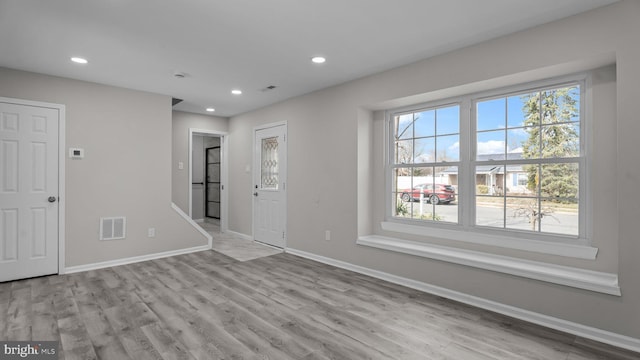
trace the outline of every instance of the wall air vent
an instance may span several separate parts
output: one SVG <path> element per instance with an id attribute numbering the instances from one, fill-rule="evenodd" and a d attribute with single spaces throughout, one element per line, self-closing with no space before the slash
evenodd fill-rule
<path id="1" fill-rule="evenodd" d="M 100 219 L 100 240 L 111 240 L 124 239 L 126 231 L 126 217 L 105 217 Z"/>

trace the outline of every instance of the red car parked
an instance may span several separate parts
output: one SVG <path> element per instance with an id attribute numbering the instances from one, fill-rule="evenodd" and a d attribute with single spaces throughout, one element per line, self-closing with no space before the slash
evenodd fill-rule
<path id="1" fill-rule="evenodd" d="M 406 202 L 411 201 L 419 201 L 421 192 L 426 200 L 430 203 L 436 205 L 441 203 L 446 204 L 455 201 L 455 190 L 452 185 L 439 184 L 435 184 L 435 192 L 433 184 L 420 184 L 413 187 L 413 189 L 408 189 L 402 190 L 401 199 Z"/>

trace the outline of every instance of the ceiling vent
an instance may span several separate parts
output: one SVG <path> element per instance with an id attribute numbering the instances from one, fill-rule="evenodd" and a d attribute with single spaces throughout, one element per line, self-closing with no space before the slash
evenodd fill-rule
<path id="1" fill-rule="evenodd" d="M 277 88 L 278 87 L 274 85 L 270 85 L 260 90 L 261 92 L 265 92 L 273 90 Z"/>

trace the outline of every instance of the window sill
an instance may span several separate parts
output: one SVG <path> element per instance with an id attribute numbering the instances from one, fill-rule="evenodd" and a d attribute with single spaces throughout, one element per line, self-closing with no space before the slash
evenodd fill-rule
<path id="1" fill-rule="evenodd" d="M 596 258 L 598 248 L 585 245 L 570 244 L 511 237 L 505 236 L 485 234 L 481 233 L 421 226 L 387 221 L 381 222 L 381 228 L 386 231 L 439 238 L 450 240 L 493 246 L 560 256 L 592 260 Z"/>
<path id="2" fill-rule="evenodd" d="M 406 240 L 375 235 L 358 237 L 357 244 L 412 255 L 508 274 L 591 291 L 612 295 L 621 296 L 617 274 L 600 272 L 565 266 L 473 251 Z"/>

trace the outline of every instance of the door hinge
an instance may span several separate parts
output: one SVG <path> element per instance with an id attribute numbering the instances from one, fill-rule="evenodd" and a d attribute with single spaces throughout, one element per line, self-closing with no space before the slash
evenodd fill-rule
<path id="1" fill-rule="evenodd" d="M 285 232 L 282 233 L 282 238 L 285 239 Z"/>

